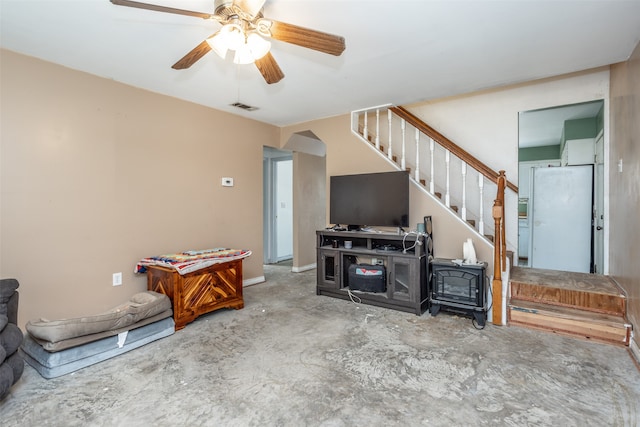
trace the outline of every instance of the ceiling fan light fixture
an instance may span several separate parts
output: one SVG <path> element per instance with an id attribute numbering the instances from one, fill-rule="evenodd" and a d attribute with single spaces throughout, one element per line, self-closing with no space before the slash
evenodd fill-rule
<path id="1" fill-rule="evenodd" d="M 267 41 L 255 32 L 251 32 L 247 37 L 246 45 L 248 46 L 250 50 L 254 60 L 260 59 L 266 55 L 269 51 L 271 46 L 271 42 Z"/>
<path id="2" fill-rule="evenodd" d="M 220 30 L 219 33 L 227 49 L 234 50 L 238 50 L 245 42 L 245 35 L 242 29 L 239 25 L 234 23 L 224 25 Z"/>
<path id="3" fill-rule="evenodd" d="M 206 40 L 209 45 L 214 52 L 223 59 L 225 58 L 228 51 L 228 48 L 225 41 L 223 36 L 218 32 Z"/>
<path id="4" fill-rule="evenodd" d="M 249 44 L 244 44 L 238 48 L 235 52 L 235 54 L 233 62 L 236 64 L 240 64 L 244 65 L 253 63 L 255 60 L 251 51 Z"/>

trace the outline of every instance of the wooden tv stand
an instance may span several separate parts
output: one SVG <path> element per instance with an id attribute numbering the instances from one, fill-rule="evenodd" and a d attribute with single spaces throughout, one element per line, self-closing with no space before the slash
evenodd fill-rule
<path id="1" fill-rule="evenodd" d="M 375 293 L 371 292 L 351 291 L 364 303 L 409 312 L 420 315 L 428 308 L 428 289 L 427 282 L 429 266 L 425 254 L 424 235 L 418 238 L 419 244 L 405 252 L 402 247 L 411 248 L 416 242 L 417 234 L 410 234 L 403 240 L 404 234 L 352 231 L 317 230 L 317 294 L 350 300 L 348 268 L 352 264 L 376 264 L 385 266 L 386 274 L 386 292 Z M 345 241 L 352 241 L 352 248 L 345 248 Z"/>
<path id="2" fill-rule="evenodd" d="M 242 259 L 214 264 L 205 268 L 181 275 L 174 269 L 158 266 L 147 266 L 147 289 L 167 295 L 172 302 L 175 325 L 176 330 L 181 329 L 201 315 L 222 308 L 229 308 L 240 309 L 244 307 L 242 283 L 243 283 L 242 264 Z"/>

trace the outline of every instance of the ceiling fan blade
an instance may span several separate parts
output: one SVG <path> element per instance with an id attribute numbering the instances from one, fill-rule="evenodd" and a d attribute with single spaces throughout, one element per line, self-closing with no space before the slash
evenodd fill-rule
<path id="1" fill-rule="evenodd" d="M 329 54 L 339 56 L 345 49 L 345 41 L 344 37 L 318 31 L 295 25 L 267 19 L 261 21 L 267 21 L 271 24 L 269 28 L 272 38 L 281 41 L 297 45 Z"/>
<path id="2" fill-rule="evenodd" d="M 284 75 L 279 66 L 270 52 L 269 52 L 264 56 L 254 62 L 267 83 L 271 84 L 279 82 L 284 76 Z"/>
<path id="3" fill-rule="evenodd" d="M 189 68 L 212 49 L 206 39 L 198 45 L 172 66 L 172 68 L 177 70 Z"/>
<path id="4" fill-rule="evenodd" d="M 109 0 L 115 5 L 124 6 L 143 9 L 156 11 L 175 14 L 197 17 L 205 19 L 215 19 L 215 15 L 211 14 L 198 12 L 151 4 L 127 0 Z"/>
<path id="5" fill-rule="evenodd" d="M 234 0 L 234 4 L 241 9 L 253 17 L 257 16 L 260 11 L 264 5 L 266 0 Z"/>

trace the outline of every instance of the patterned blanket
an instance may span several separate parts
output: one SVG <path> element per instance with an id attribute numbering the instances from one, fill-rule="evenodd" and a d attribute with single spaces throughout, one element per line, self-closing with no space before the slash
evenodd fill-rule
<path id="1" fill-rule="evenodd" d="M 178 273 L 182 275 L 204 268 L 208 267 L 214 264 L 227 262 L 239 259 L 245 258 L 251 255 L 251 251 L 225 248 L 215 248 L 206 250 L 192 251 L 188 251 L 180 253 L 155 256 L 141 259 L 136 265 L 134 273 L 145 273 L 148 266 L 160 266 L 177 270 Z"/>

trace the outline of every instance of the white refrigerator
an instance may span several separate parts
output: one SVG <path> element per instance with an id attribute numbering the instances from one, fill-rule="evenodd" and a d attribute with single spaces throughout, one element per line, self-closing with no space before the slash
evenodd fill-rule
<path id="1" fill-rule="evenodd" d="M 593 165 L 577 166 L 534 168 L 532 172 L 531 214 L 529 263 L 531 267 L 554 270 L 589 273 L 592 261 L 592 226 L 593 204 Z"/>

